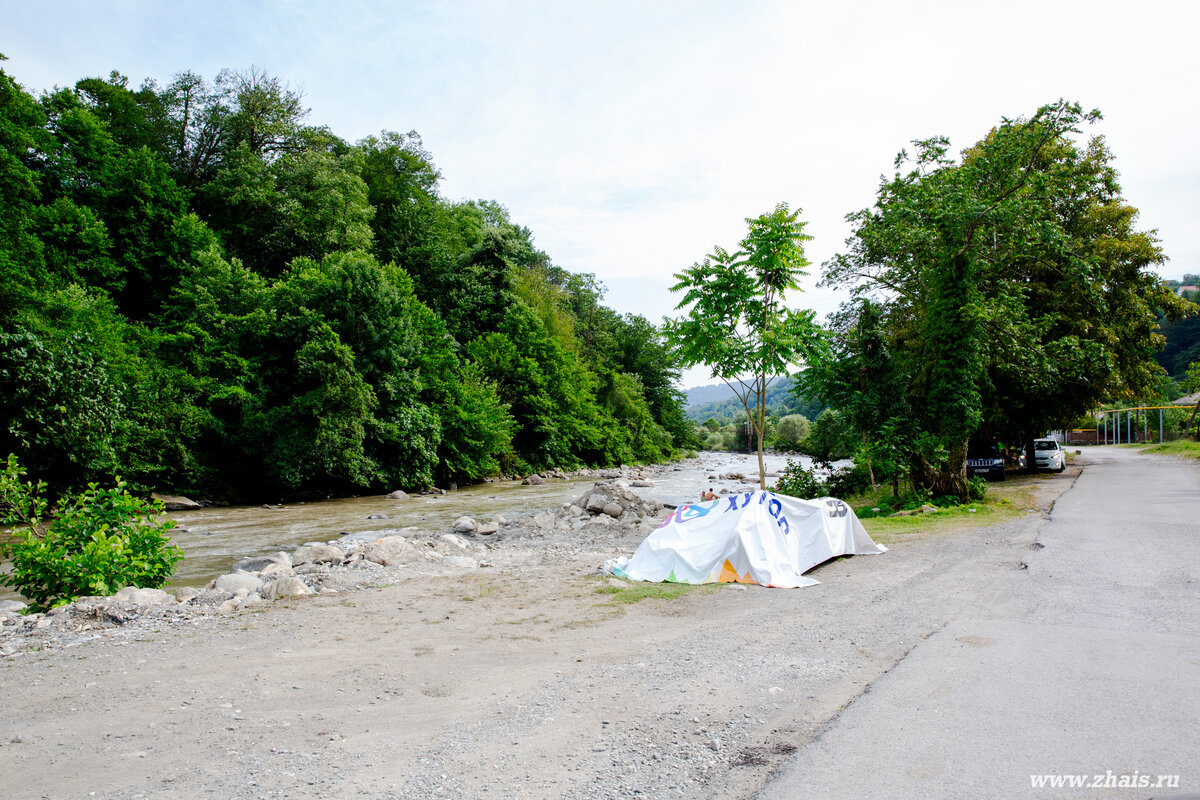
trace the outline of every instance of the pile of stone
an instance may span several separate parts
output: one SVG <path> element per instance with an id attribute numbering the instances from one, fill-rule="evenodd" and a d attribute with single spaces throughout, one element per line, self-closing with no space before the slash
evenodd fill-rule
<path id="1" fill-rule="evenodd" d="M 44 613 L 26 613 L 27 605 L 18 601 L 0 601 L 0 657 L 32 647 L 67 646 L 99 635 L 99 631 L 144 621 L 154 624 L 181 622 L 226 614 L 281 599 L 349 591 L 400 578 L 404 574 L 442 574 L 472 571 L 489 564 L 485 559 L 489 548 L 452 533 L 436 536 L 417 537 L 400 534 L 307 544 L 293 551 L 239 560 L 228 573 L 217 577 L 204 587 L 179 587 L 170 592 L 159 589 L 127 587 L 109 597 L 84 597 Z"/>

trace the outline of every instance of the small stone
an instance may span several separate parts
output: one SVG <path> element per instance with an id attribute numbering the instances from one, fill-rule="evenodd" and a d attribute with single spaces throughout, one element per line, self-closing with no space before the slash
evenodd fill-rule
<path id="1" fill-rule="evenodd" d="M 457 519 L 454 524 L 453 529 L 456 533 L 471 533 L 476 531 L 476 525 L 474 519 L 466 516 L 462 516 Z"/>
<path id="2" fill-rule="evenodd" d="M 365 518 L 368 520 L 386 520 L 390 518 L 386 514 L 378 513 L 372 513 Z"/>
<path id="3" fill-rule="evenodd" d="M 481 523 L 477 525 L 475 532 L 479 535 L 491 535 L 497 533 L 500 526 L 494 522 L 489 522 L 487 523 Z"/>
<path id="4" fill-rule="evenodd" d="M 610 502 L 605 505 L 602 510 L 604 514 L 614 518 L 619 518 L 624 512 L 624 508 L 620 505 L 614 502 Z"/>

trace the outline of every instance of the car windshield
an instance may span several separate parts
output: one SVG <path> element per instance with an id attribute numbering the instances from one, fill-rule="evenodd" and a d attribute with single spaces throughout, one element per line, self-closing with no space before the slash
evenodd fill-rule
<path id="1" fill-rule="evenodd" d="M 1040 450 L 1058 450 L 1058 445 L 1057 441 L 1049 440 L 1051 441 L 1035 441 L 1035 449 Z"/>

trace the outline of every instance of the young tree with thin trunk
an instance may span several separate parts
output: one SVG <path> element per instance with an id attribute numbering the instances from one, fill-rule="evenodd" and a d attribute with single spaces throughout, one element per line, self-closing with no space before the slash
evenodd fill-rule
<path id="1" fill-rule="evenodd" d="M 685 293 L 676 310 L 686 310 L 681 318 L 664 320 L 664 334 L 685 368 L 704 364 L 711 369 L 711 375 L 727 384 L 740 400 L 755 431 L 761 488 L 766 489 L 762 442 L 766 426 L 765 393 L 772 382 L 806 359 L 821 341 L 812 310 L 796 311 L 785 306 L 786 292 L 799 289 L 799 279 L 807 275 L 803 244 L 813 238 L 803 232 L 805 223 L 799 219 L 800 209 L 793 212 L 782 202 L 772 212 L 746 220 L 749 230 L 735 253 L 718 247 L 702 261 L 676 275 L 678 282 L 671 291 Z"/>

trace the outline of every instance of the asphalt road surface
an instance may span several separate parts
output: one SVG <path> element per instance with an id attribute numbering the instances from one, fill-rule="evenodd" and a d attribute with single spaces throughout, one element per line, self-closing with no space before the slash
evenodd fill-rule
<path id="1" fill-rule="evenodd" d="M 1040 528 L 1025 563 L 992 591 L 947 598 L 947 623 L 918 644 L 775 772 L 756 800 L 804 798 L 1115 798 L 1200 797 L 1200 502 L 1200 464 L 1113 447 L 1086 450 L 1087 465 L 1074 486 L 1060 498 Z"/>

